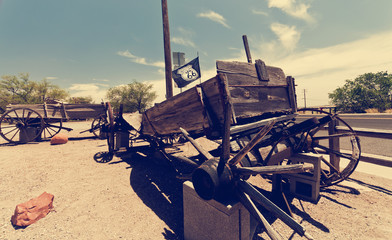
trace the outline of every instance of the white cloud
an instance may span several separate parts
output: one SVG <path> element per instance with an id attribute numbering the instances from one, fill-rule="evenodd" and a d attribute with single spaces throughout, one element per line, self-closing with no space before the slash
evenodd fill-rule
<path id="1" fill-rule="evenodd" d="M 57 77 L 45 77 L 45 79 L 50 80 L 57 80 L 59 78 Z"/>
<path id="2" fill-rule="evenodd" d="M 93 100 L 95 103 L 99 103 L 103 100 L 105 100 L 105 97 L 108 86 L 104 84 L 90 83 L 88 84 L 72 84 L 69 88 L 71 95 L 71 97 L 82 97 L 91 96 Z"/>
<path id="3" fill-rule="evenodd" d="M 385 71 L 392 72 L 392 45 L 389 43 L 392 42 L 392 32 L 385 32 L 351 42 L 344 43 L 328 47 L 316 49 L 310 49 L 303 52 L 292 54 L 275 61 L 271 64 L 282 68 L 286 74 L 295 77 L 298 85 L 297 92 L 299 95 L 303 89 L 307 89 L 307 98 L 309 98 L 308 105 L 322 105 L 328 103 L 328 93 L 330 93 L 338 87 L 344 85 L 346 79 L 354 79 L 358 76 L 365 73 L 372 72 Z M 302 104 L 301 100 L 300 96 L 298 104 Z"/>
<path id="4" fill-rule="evenodd" d="M 294 50 L 299 40 L 300 40 L 301 34 L 302 33 L 298 32 L 295 26 L 290 26 L 278 23 L 272 23 L 270 27 L 272 31 L 276 34 L 280 42 L 283 46 L 286 49 L 290 51 Z"/>
<path id="5" fill-rule="evenodd" d="M 252 9 L 251 12 L 252 10 L 252 14 L 259 15 L 268 16 L 268 13 L 261 10 L 258 10 Z"/>
<path id="6" fill-rule="evenodd" d="M 271 8 L 278 8 L 282 10 L 284 12 L 296 18 L 304 20 L 308 22 L 314 22 L 314 18 L 308 13 L 308 9 L 310 8 L 310 4 L 311 0 L 267 0 L 268 2 L 268 7 Z"/>
<path id="7" fill-rule="evenodd" d="M 172 37 L 171 40 L 172 43 L 175 43 L 181 45 L 195 48 L 195 46 L 196 46 L 194 42 L 188 39 L 180 37 Z"/>
<path id="8" fill-rule="evenodd" d="M 136 56 L 132 54 L 129 50 L 125 50 L 127 51 L 119 51 L 118 50 L 117 55 L 122 56 L 128 58 L 133 62 L 138 64 L 152 66 L 163 68 L 165 67 L 165 63 L 163 62 L 147 62 L 147 60 L 145 58 Z"/>
<path id="9" fill-rule="evenodd" d="M 206 18 L 210 20 L 218 23 L 222 25 L 227 28 L 231 28 L 230 27 L 226 22 L 226 19 L 221 15 L 211 10 L 209 10 L 209 11 L 201 13 L 198 14 L 197 17 L 204 18 Z"/>

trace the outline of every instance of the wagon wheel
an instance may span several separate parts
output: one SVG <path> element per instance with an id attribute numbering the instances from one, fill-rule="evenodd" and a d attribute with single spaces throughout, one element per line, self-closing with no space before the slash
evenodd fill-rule
<path id="1" fill-rule="evenodd" d="M 359 162 L 361 151 L 359 139 L 354 130 L 343 120 L 335 114 L 331 114 L 322 110 L 314 109 L 300 109 L 297 111 L 312 111 L 317 113 L 318 125 L 310 131 L 304 132 L 297 139 L 295 149 L 296 150 L 307 152 L 312 152 L 323 156 L 322 161 L 320 186 L 324 187 L 336 184 L 348 178 L 353 173 Z M 337 132 L 337 125 L 340 129 L 345 128 L 344 132 Z"/>
<path id="2" fill-rule="evenodd" d="M 108 133 L 107 140 L 109 153 L 112 154 L 114 153 L 114 117 L 112 108 L 110 103 L 108 101 L 107 105 L 108 121 L 109 119 L 108 129 Z"/>
<path id="3" fill-rule="evenodd" d="M 39 137 L 44 127 L 44 121 L 42 117 L 39 113 L 34 110 L 27 108 L 16 108 L 7 111 L 1 116 L 0 121 L 0 134 L 3 138 L 9 142 L 15 143 L 20 142 L 26 143 L 34 140 Z"/>
<path id="4" fill-rule="evenodd" d="M 51 138 L 61 131 L 62 127 L 62 119 L 60 119 L 50 120 L 50 119 L 45 121 L 44 130 L 43 128 L 42 135 L 41 133 L 43 139 L 49 139 Z"/>
<path id="5" fill-rule="evenodd" d="M 94 135 L 99 138 L 102 139 L 101 135 L 100 137 L 100 132 L 103 126 L 108 123 L 106 116 L 103 114 L 94 119 L 91 126 L 91 130 Z"/>

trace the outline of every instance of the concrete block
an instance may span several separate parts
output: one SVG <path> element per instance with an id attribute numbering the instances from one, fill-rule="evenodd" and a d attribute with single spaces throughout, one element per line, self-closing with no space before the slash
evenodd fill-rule
<path id="1" fill-rule="evenodd" d="M 313 154 L 303 153 L 295 154 L 289 158 L 293 164 L 300 163 L 309 164 L 313 164 L 313 170 L 309 173 L 287 174 L 282 174 L 282 178 L 287 180 L 289 187 L 290 192 L 298 197 L 312 202 L 316 202 L 319 198 L 320 184 L 321 164 L 321 160 L 322 156 Z"/>
<path id="2" fill-rule="evenodd" d="M 184 220 L 184 236 L 185 240 L 237 240 L 247 240 L 252 238 L 258 222 L 253 218 L 245 207 L 237 200 L 228 200 L 227 202 L 223 203 L 213 200 L 206 201 L 200 198 L 195 191 L 192 182 L 188 181 L 183 184 L 183 198 Z"/>

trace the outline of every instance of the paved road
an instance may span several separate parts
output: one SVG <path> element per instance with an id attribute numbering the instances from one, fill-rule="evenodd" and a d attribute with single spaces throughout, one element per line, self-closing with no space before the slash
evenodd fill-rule
<path id="1" fill-rule="evenodd" d="M 352 127 L 379 129 L 381 129 L 392 130 L 392 114 L 339 114 L 339 117 L 349 124 Z M 301 115 L 297 117 L 300 119 L 305 118 L 309 118 L 313 116 L 311 114 Z"/>
<path id="2" fill-rule="evenodd" d="M 392 114 L 339 114 L 339 117 L 342 119 L 352 127 L 355 128 L 360 128 L 381 129 L 392 130 Z M 360 137 L 362 152 L 372 154 L 382 155 L 392 157 L 392 139 L 381 139 L 365 137 Z M 302 114 L 297 117 L 297 119 L 302 120 L 312 117 L 313 116 L 309 114 L 303 115 Z"/>

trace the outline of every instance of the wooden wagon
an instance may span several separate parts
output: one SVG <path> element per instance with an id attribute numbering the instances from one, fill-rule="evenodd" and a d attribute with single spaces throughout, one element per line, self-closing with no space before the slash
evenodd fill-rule
<path id="1" fill-rule="evenodd" d="M 48 139 L 52 137 L 63 129 L 69 131 L 73 129 L 63 126 L 63 122 L 70 120 L 90 119 L 90 118 L 94 119 L 90 129 L 85 131 L 91 131 L 95 136 L 99 136 L 99 132 L 102 126 L 107 123 L 106 116 L 106 104 L 66 104 L 62 103 L 50 104 L 44 103 L 42 104 L 24 104 L 8 105 L 5 113 L 0 118 L 0 135 L 9 142 L 16 143 L 23 143 L 30 142 L 35 140 Z"/>
<path id="2" fill-rule="evenodd" d="M 227 159 L 236 154 L 251 143 L 253 139 L 262 128 L 269 127 L 268 131 L 235 163 L 241 163 L 242 167 L 251 167 L 281 164 L 282 160 L 296 153 L 315 153 L 321 155 L 324 167 L 321 171 L 320 186 L 328 186 L 343 181 L 353 172 L 357 165 L 360 157 L 360 147 L 358 138 L 352 128 L 337 115 L 315 109 L 315 117 L 302 121 L 297 119 L 298 113 L 307 109 L 297 110 L 294 78 L 285 75 L 281 68 L 267 66 L 261 59 L 253 63 L 216 61 L 218 75 L 167 100 L 157 104 L 143 113 L 140 122 L 140 127 L 134 127 L 123 118 L 121 111 L 112 124 L 109 136 L 109 152 L 114 152 L 122 147 L 129 148 L 133 142 L 142 139 L 150 143 L 153 148 L 158 149 L 167 159 L 180 156 L 182 143 L 178 141 L 180 135 L 196 139 L 201 137 L 212 141 L 206 145 L 215 146 L 213 141 L 219 146 L 212 150 L 210 146 L 203 146 L 214 152 L 218 152 Z M 335 127 L 338 123 L 347 129 L 345 133 L 338 132 Z M 209 159 L 212 155 L 202 156 L 197 162 L 202 162 Z M 341 150 L 340 145 L 344 145 L 347 150 Z"/>
<path id="3" fill-rule="evenodd" d="M 273 174 L 277 178 L 275 186 L 280 188 L 282 181 L 291 181 L 290 174 L 296 174 L 301 177 L 310 179 L 312 189 L 333 185 L 347 178 L 357 166 L 360 156 L 359 140 L 352 128 L 336 115 L 313 109 L 317 113 L 314 117 L 301 121 L 297 119 L 300 112 L 308 109 L 297 110 L 294 78 L 285 75 L 281 68 L 266 66 L 263 61 L 257 60 L 255 64 L 250 63 L 217 61 L 217 75 L 206 81 L 150 108 L 141 115 L 139 122 L 129 121 L 121 109 L 115 118 L 111 117 L 107 127 L 109 153 L 96 153 L 95 160 L 99 162 L 109 162 L 114 154 L 135 149 L 139 152 L 137 142 L 141 140 L 148 143 L 154 159 L 158 157 L 169 162 L 176 170 L 180 179 L 190 179 L 198 195 L 205 200 L 224 198 L 232 194 L 236 195 L 253 216 L 264 225 L 271 239 L 280 239 L 257 209 L 253 201 L 257 202 L 277 216 L 300 235 L 311 239 L 303 227 L 279 208 L 274 205 L 250 184 L 246 180 L 250 175 L 265 174 Z M 305 196 L 309 193 L 313 199 L 313 190 L 307 191 L 305 181 L 293 183 Z M 192 156 L 184 155 L 184 149 L 193 146 L 197 151 Z M 337 131 L 337 124 L 345 126 L 348 130 L 342 133 Z M 190 166 L 191 171 L 186 172 L 178 165 Z M 340 150 L 343 144 L 347 151 Z M 113 114 L 109 107 L 109 116 Z"/>

